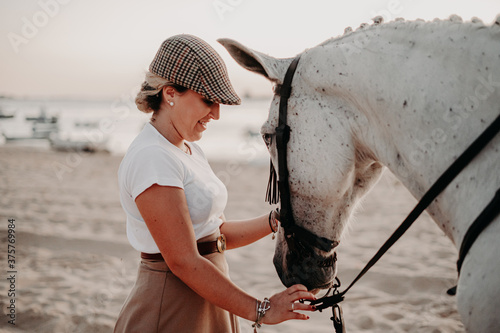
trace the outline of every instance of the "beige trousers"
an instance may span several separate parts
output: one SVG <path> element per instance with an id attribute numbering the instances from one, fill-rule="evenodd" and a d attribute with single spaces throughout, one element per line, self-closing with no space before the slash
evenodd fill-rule
<path id="1" fill-rule="evenodd" d="M 126 300 L 120 313 L 114 331 L 116 333 L 165 333 L 169 332 L 214 333 L 240 332 L 238 318 L 227 311 L 215 306 L 198 295 L 171 272 L 164 261 L 158 261 L 142 259 L 140 265 L 136 282 L 130 294 Z M 213 253 L 205 256 L 209 260 L 228 276 L 228 267 L 224 254 L 218 253 Z M 214 240 L 219 236 L 218 232 L 199 241 L 209 241 Z"/>

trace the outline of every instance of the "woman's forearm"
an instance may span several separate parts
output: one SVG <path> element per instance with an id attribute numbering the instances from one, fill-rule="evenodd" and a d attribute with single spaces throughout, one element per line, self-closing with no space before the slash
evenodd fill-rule
<path id="1" fill-rule="evenodd" d="M 214 265 L 208 260 L 200 256 L 196 256 L 190 260 L 186 260 L 184 263 L 172 270 L 179 278 L 202 297 L 215 305 L 224 309 L 240 317 L 254 322 L 257 318 L 257 311 L 256 313 L 257 300 L 239 288 L 225 275 Z M 294 285 L 281 292 L 270 297 L 270 307 L 262 319 L 262 323 L 269 324 L 276 324 L 291 319 L 309 319 L 308 315 L 293 311 L 300 310 L 310 311 L 314 310 L 313 306 L 309 304 L 304 304 L 296 302 L 301 299 L 311 300 L 315 299 L 314 295 L 307 291 L 306 287 L 302 285 Z"/>
<path id="2" fill-rule="evenodd" d="M 268 235 L 272 232 L 269 222 L 269 214 L 267 214 L 256 218 L 248 220 L 224 222 L 220 228 L 221 232 L 226 236 L 226 245 L 227 249 L 232 249 L 244 246 L 252 243 Z"/>
<path id="3" fill-rule="evenodd" d="M 256 299 L 238 287 L 212 263 L 201 256 L 197 256 L 184 263 L 177 262 L 178 265 L 171 267 L 172 272 L 199 295 L 213 304 L 226 310 L 238 316 L 251 321 L 256 321 Z"/>

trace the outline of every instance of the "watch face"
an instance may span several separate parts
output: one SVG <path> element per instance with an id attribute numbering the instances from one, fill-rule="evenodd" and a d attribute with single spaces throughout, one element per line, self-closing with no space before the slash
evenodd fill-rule
<path id="1" fill-rule="evenodd" d="M 217 238 L 217 246 L 218 252 L 222 253 L 223 252 L 226 250 L 226 246 L 225 237 L 226 236 L 222 235 L 221 236 Z"/>

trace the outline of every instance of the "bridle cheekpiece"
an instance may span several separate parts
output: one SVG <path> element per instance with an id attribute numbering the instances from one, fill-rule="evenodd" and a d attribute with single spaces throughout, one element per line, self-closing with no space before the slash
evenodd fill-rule
<path id="1" fill-rule="evenodd" d="M 310 231 L 296 224 L 293 214 L 291 203 L 291 196 L 289 184 L 289 175 L 287 163 L 287 144 L 290 138 L 290 128 L 287 123 L 287 112 L 288 100 L 291 94 L 293 77 L 301 56 L 297 56 L 290 64 L 287 71 L 282 85 L 277 85 L 274 90 L 275 94 L 280 96 L 279 111 L 279 121 L 276 130 L 276 141 L 278 156 L 278 177 L 276 177 L 274 168 L 271 162 L 271 174 L 268 189 L 267 201 L 271 204 L 278 202 L 278 195 L 280 203 L 280 219 L 281 225 L 284 231 L 286 241 L 290 251 L 305 251 L 308 253 L 314 253 L 313 248 L 316 248 L 327 253 L 333 250 L 339 243 L 316 235 Z M 330 257 L 317 263 L 323 268 L 325 262 L 333 262 Z M 276 184 L 272 184 L 277 181 L 278 186 L 276 190 Z"/>

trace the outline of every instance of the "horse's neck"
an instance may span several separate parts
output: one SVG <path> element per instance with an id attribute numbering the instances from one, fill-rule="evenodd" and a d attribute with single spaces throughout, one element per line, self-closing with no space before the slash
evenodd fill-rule
<path id="1" fill-rule="evenodd" d="M 420 199 L 429 187 L 498 114 L 498 102 L 500 98 L 500 70 L 498 65 L 500 50 L 500 29 L 494 28 L 497 34 L 481 31 L 476 26 L 446 22 L 428 24 L 412 23 L 407 25 L 395 24 L 353 33 L 351 37 L 344 37 L 334 45 L 342 50 L 338 57 L 344 60 L 336 64 L 336 82 L 348 103 L 352 103 L 366 119 L 369 128 L 359 128 L 354 131 L 366 148 L 394 173 L 416 198 Z M 477 175 L 479 170 L 497 170 L 499 161 L 498 149 L 500 140 L 496 140 L 493 156 L 481 156 L 455 180 L 431 206 L 428 211 L 436 222 L 454 242 L 460 240 L 468 226 L 478 212 L 478 208 L 485 205 L 489 195 L 482 196 L 478 193 L 493 193 L 500 183 L 500 177 L 497 171 L 492 175 Z"/>

